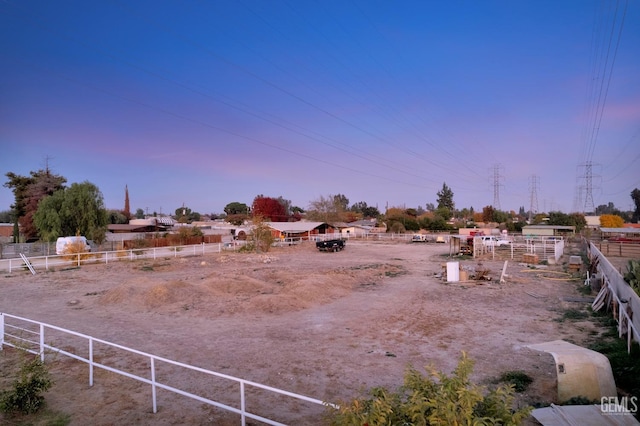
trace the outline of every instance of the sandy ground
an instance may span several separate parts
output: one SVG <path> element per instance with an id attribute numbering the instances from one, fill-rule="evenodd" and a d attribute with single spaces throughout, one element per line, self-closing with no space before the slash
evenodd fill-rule
<path id="1" fill-rule="evenodd" d="M 360 395 L 360 390 L 374 386 L 397 387 L 408 365 L 420 368 L 429 365 L 450 373 L 463 350 L 476 362 L 473 380 L 486 385 L 507 370 L 523 370 L 536 379 L 528 391 L 517 398 L 520 404 L 553 402 L 555 397 L 555 371 L 552 356 L 529 350 L 525 345 L 558 339 L 579 343 L 594 333 L 592 323 L 559 321 L 566 308 L 583 308 L 587 303 L 577 291 L 578 281 L 568 281 L 560 265 L 548 268 L 559 272 L 534 271 L 516 263 L 509 263 L 507 284 L 498 284 L 503 262 L 482 262 L 482 268 L 490 270 L 491 281 L 448 283 L 439 277 L 449 246 L 421 243 L 349 243 L 344 251 L 336 253 L 318 252 L 311 243 L 275 249 L 266 254 L 226 253 L 177 259 L 126 261 L 32 274 L 21 272 L 0 276 L 0 311 L 48 323 L 152 354 L 322 400 L 336 402 Z M 102 370 L 96 371 L 94 387 L 88 387 L 88 367 L 79 361 L 59 356 L 49 361 L 56 383 L 46 395 L 49 410 L 71 414 L 71 425 L 171 424 L 240 424 L 239 416 L 163 390 L 158 390 L 158 413 L 152 413 L 151 386 Z M 266 393 L 248 392 L 247 406 L 252 412 L 289 424 L 323 424 L 323 408 L 305 403 L 286 403 Z M 159 366 L 159 381 L 238 407 L 239 386 L 217 379 L 205 379 L 203 375 L 178 372 L 166 365 Z M 149 360 L 96 346 L 96 357 L 102 362 L 148 377 Z M 0 355 L 4 384 L 15 365 L 15 350 L 5 349 Z M 82 340 L 53 335 L 49 338 L 70 349 L 81 346 Z M 474 272 L 478 261 L 460 261 L 463 267 Z"/>

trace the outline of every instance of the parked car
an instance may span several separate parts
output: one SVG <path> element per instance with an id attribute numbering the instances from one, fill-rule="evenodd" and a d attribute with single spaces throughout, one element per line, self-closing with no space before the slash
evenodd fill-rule
<path id="1" fill-rule="evenodd" d="M 480 238 L 483 245 L 487 247 L 491 247 L 508 246 L 511 244 L 511 241 L 504 239 L 499 238 L 495 236 L 481 236 Z"/>
<path id="2" fill-rule="evenodd" d="M 422 234 L 414 234 L 411 241 L 414 242 L 427 242 L 427 236 Z"/>

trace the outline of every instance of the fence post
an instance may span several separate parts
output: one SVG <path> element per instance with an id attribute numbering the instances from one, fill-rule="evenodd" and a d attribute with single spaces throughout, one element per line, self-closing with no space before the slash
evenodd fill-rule
<path id="1" fill-rule="evenodd" d="M 5 317 L 3 313 L 0 313 L 0 351 L 3 350 L 4 342 L 4 319 Z"/>
<path id="2" fill-rule="evenodd" d="M 241 396 L 240 394 L 241 400 L 241 408 L 240 406 L 241 412 L 241 424 L 242 426 L 246 426 L 245 409 L 246 411 L 245 402 L 245 390 L 244 381 L 240 379 L 240 390 Z"/>
<path id="3" fill-rule="evenodd" d="M 94 369 L 93 348 L 93 338 L 89 336 L 89 386 L 91 387 L 93 386 L 94 378 Z"/>
<path id="4" fill-rule="evenodd" d="M 157 413 L 157 407 L 156 388 L 155 367 L 155 361 L 154 357 L 150 357 L 151 378 L 152 386 L 152 396 L 153 414 Z"/>
<path id="5" fill-rule="evenodd" d="M 42 323 L 41 322 L 39 326 L 40 332 L 40 354 L 41 362 L 44 362 L 44 355 L 45 357 L 44 350 L 44 324 Z"/>

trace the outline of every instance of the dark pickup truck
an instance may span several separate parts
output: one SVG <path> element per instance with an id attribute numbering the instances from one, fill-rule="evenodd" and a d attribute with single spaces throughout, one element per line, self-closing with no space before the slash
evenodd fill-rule
<path id="1" fill-rule="evenodd" d="M 347 241 L 340 239 L 332 239 L 334 240 L 318 241 L 316 243 L 316 248 L 321 251 L 331 251 L 336 252 L 344 249 Z"/>

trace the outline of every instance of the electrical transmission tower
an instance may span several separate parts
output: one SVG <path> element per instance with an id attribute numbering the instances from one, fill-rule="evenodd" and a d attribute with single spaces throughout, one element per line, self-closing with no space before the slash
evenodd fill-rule
<path id="1" fill-rule="evenodd" d="M 500 194 L 500 187 L 502 186 L 501 182 L 503 178 L 501 171 L 503 168 L 501 164 L 496 164 L 493 168 L 493 176 L 492 174 L 493 192 L 494 196 L 492 205 L 495 210 L 501 210 L 499 192 Z"/>
<path id="2" fill-rule="evenodd" d="M 584 173 L 581 177 L 583 180 L 584 184 L 580 186 L 581 193 L 584 187 L 584 203 L 583 207 L 582 212 L 586 214 L 595 214 L 595 205 L 594 201 L 593 196 L 594 189 L 598 189 L 593 185 L 594 178 L 597 178 L 599 176 L 593 174 L 593 169 L 595 165 L 589 161 L 582 165 L 581 165 L 584 169 Z"/>
<path id="3" fill-rule="evenodd" d="M 530 198 L 529 219 L 529 223 L 532 223 L 534 214 L 538 213 L 538 204 L 537 191 L 539 180 L 538 176 L 532 175 L 529 182 Z"/>

